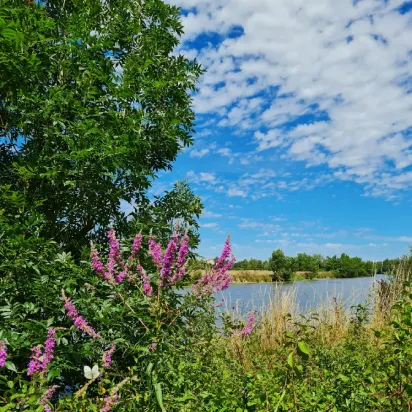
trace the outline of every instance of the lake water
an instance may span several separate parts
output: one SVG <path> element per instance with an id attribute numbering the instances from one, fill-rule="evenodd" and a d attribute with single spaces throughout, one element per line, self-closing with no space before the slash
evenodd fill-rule
<path id="1" fill-rule="evenodd" d="M 222 310 L 232 310 L 236 308 L 243 313 L 253 310 L 259 310 L 268 303 L 269 299 L 279 299 L 282 293 L 290 293 L 294 295 L 300 312 L 302 313 L 315 308 L 330 301 L 334 298 L 343 303 L 346 308 L 354 305 L 367 303 L 373 291 L 373 285 L 378 281 L 387 278 L 383 275 L 378 275 L 374 277 L 343 279 L 326 279 L 288 283 L 233 284 L 226 290 L 215 295 L 217 302 L 222 302 Z"/>

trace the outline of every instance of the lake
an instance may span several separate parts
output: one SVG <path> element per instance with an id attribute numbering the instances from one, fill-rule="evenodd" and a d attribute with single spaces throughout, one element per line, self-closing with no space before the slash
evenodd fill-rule
<path id="1" fill-rule="evenodd" d="M 243 313 L 253 310 L 258 310 L 265 306 L 270 299 L 277 299 L 281 294 L 285 293 L 294 295 L 299 311 L 302 313 L 326 303 L 335 298 L 343 303 L 345 307 L 349 308 L 350 306 L 368 302 L 368 299 L 373 291 L 373 286 L 376 282 L 388 278 L 384 275 L 378 275 L 374 277 L 342 279 L 325 279 L 287 283 L 232 284 L 228 289 L 215 295 L 217 302 L 222 302 L 222 310 L 232 310 L 236 308 L 239 312 Z"/>

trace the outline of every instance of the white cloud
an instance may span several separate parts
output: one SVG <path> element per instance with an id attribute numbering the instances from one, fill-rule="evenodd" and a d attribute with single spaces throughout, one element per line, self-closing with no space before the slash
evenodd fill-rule
<path id="1" fill-rule="evenodd" d="M 392 197 L 397 191 L 412 188 L 412 172 L 405 169 L 412 166 L 411 129 L 412 97 L 410 75 L 412 71 L 412 27 L 410 15 L 401 15 L 396 10 L 404 1 L 365 0 L 354 2 L 350 0 L 319 0 L 312 2 L 301 0 L 212 0 L 178 0 L 182 7 L 193 10 L 183 18 L 187 41 L 203 33 L 217 33 L 223 37 L 218 45 L 206 44 L 200 51 L 183 46 L 187 53 L 198 58 L 208 70 L 201 80 L 199 93 L 193 98 L 197 113 L 215 114 L 221 127 L 232 127 L 237 131 L 251 130 L 257 151 L 278 150 L 288 158 L 304 161 L 310 166 L 324 164 L 331 169 L 335 179 L 350 180 L 365 186 L 366 195 Z M 238 36 L 228 36 L 234 27 L 242 28 Z"/>
<path id="2" fill-rule="evenodd" d="M 227 194 L 231 197 L 243 197 L 243 198 L 247 196 L 247 194 L 244 190 L 237 188 L 229 188 Z"/>
<path id="3" fill-rule="evenodd" d="M 190 157 L 195 158 L 201 158 L 209 154 L 210 150 L 206 148 L 205 149 L 193 150 L 190 153 Z"/>
<path id="4" fill-rule="evenodd" d="M 205 218 L 218 218 L 222 217 L 222 215 L 217 213 L 215 213 L 211 211 L 206 210 L 206 211 L 203 212 L 202 217 Z"/>
<path id="5" fill-rule="evenodd" d="M 204 172 L 197 173 L 193 171 L 189 171 L 186 176 L 191 181 L 195 183 L 208 183 L 213 184 L 217 183 L 217 179 L 215 174 L 214 173 Z"/>
<path id="6" fill-rule="evenodd" d="M 269 236 L 269 234 L 277 233 L 280 230 L 280 226 L 276 224 L 257 221 L 252 219 L 244 218 L 242 218 L 240 224 L 239 222 L 238 227 L 242 229 L 263 230 L 264 232 L 261 236 Z"/>
<path id="7" fill-rule="evenodd" d="M 203 228 L 217 228 L 218 226 L 218 224 L 214 222 L 213 223 L 209 223 L 201 224 L 200 226 Z"/>

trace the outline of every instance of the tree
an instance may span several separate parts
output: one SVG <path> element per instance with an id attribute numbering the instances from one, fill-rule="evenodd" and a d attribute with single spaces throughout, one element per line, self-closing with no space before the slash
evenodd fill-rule
<path id="1" fill-rule="evenodd" d="M 74 250 L 86 244 L 91 233 L 125 218 L 120 201 L 134 202 L 137 208 L 145 203 L 147 189 L 158 171 L 169 169 L 183 147 L 192 144 L 194 114 L 191 108 L 191 94 L 202 71 L 198 63 L 174 53 L 182 31 L 179 9 L 160 0 L 137 1 L 63 0 L 24 2 L 20 0 L 5 0 L 0 15 L 0 180 L 5 187 L 22 194 L 31 209 L 45 218 L 42 235 Z"/>
<path id="2" fill-rule="evenodd" d="M 292 257 L 285 257 L 285 262 L 284 267 L 282 273 L 282 280 L 285 281 L 290 281 L 297 270 L 297 262 L 296 258 Z"/>
<path id="3" fill-rule="evenodd" d="M 162 196 L 155 197 L 154 201 L 150 202 L 146 199 L 128 217 L 130 220 L 125 219 L 122 232 L 130 237 L 134 236 L 137 233 L 149 234 L 151 231 L 165 245 L 173 232 L 177 228 L 181 233 L 187 230 L 190 238 L 190 244 L 192 248 L 196 248 L 200 241 L 198 230 L 199 226 L 197 219 L 201 214 L 203 209 L 203 205 L 199 196 L 195 195 L 187 182 L 177 182 L 170 191 L 168 191 Z"/>
<path id="4" fill-rule="evenodd" d="M 282 250 L 278 249 L 272 253 L 271 257 L 269 260 L 269 266 L 274 275 L 274 280 L 283 280 L 283 277 L 284 271 L 286 267 L 286 258 L 284 253 Z"/>

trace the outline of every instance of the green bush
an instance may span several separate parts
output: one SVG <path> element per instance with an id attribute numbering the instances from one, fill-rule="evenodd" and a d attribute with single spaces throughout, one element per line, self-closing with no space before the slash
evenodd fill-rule
<path id="1" fill-rule="evenodd" d="M 60 253 L 57 245 L 40 237 L 42 220 L 33 216 L 19 225 L 3 215 L 0 228 L 1 237 L 8 240 L 0 245 L 0 313 L 1 319 L 0 340 L 7 344 L 7 362 L 0 372 L 0 400 L 7 402 L 4 410 L 38 406 L 50 385 L 58 385 L 52 402 L 67 410 L 84 410 L 85 405 L 92 410 L 102 408 L 105 394 L 114 398 L 119 394 L 118 406 L 130 410 L 163 410 L 165 404 L 169 410 L 181 410 L 181 405 L 186 403 L 186 395 L 196 399 L 194 392 L 200 383 L 182 373 L 197 367 L 206 374 L 211 372 L 205 359 L 212 359 L 211 342 L 216 337 L 214 310 L 209 294 L 177 293 L 186 276 L 184 264 L 188 251 L 188 238 L 175 235 L 163 254 L 160 244 L 150 240 L 148 253 L 145 239 L 138 253 L 125 245 L 118 249 L 111 230 L 109 259 L 104 272 L 95 265 L 98 260 L 96 252 L 92 253 L 95 272 L 87 261 L 78 266 L 68 254 Z M 44 373 L 34 374 L 31 380 L 25 377 L 32 347 L 39 346 L 43 352 L 47 335 L 51 328 L 57 333 L 53 360 Z M 70 297 L 81 317 L 100 335 L 89 337 L 87 330 L 73 324 L 74 317 L 63 306 L 62 296 Z M 83 371 L 85 367 L 97 364 L 102 377 L 90 381 Z M 115 344 L 112 365 L 106 369 L 102 366 L 104 353 Z M 230 266 L 225 256 L 219 264 L 219 276 Z M 162 261 L 160 267 L 156 266 L 155 252 Z M 147 262 L 144 273 L 139 267 L 140 262 Z M 166 275 L 168 255 L 172 265 Z M 115 268 L 110 269 L 110 255 Z M 147 253 L 154 258 L 150 265 Z M 69 391 L 69 397 L 60 397 Z"/>

